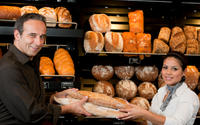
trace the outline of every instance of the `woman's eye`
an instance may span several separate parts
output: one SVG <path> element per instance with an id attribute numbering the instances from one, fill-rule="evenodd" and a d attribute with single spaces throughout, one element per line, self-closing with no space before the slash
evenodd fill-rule
<path id="1" fill-rule="evenodd" d="M 173 71 L 179 70 L 175 67 L 171 69 L 175 70 Z"/>

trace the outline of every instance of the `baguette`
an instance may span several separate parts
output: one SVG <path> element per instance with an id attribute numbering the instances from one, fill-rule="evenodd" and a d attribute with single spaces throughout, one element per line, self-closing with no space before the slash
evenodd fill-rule
<path id="1" fill-rule="evenodd" d="M 21 9 L 19 7 L 13 6 L 0 6 L 0 19 L 7 19 L 11 20 L 19 18 L 21 15 Z"/>
<path id="2" fill-rule="evenodd" d="M 125 108 L 129 106 L 128 104 L 125 104 L 120 101 L 105 94 L 95 93 L 97 92 L 83 91 L 76 91 L 70 90 L 72 91 L 67 91 L 67 95 L 73 98 L 77 99 L 81 99 L 85 96 L 88 96 L 88 102 L 89 102 L 96 105 L 115 109 Z"/>
<path id="3" fill-rule="evenodd" d="M 116 109 L 109 108 L 101 106 L 99 106 L 89 102 L 87 102 L 83 104 L 83 106 L 87 112 L 91 113 L 91 114 L 99 117 L 110 118 L 115 118 L 121 115 L 126 114 L 122 112 L 121 112 Z M 80 101 L 79 99 L 71 98 L 70 97 L 64 98 L 58 98 L 54 97 L 55 101 L 63 105 L 75 103 L 75 102 Z"/>

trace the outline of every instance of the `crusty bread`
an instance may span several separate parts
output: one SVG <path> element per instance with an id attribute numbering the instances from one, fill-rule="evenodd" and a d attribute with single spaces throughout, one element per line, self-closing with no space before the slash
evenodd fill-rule
<path id="1" fill-rule="evenodd" d="M 198 84 L 199 78 L 199 72 L 196 66 L 188 65 L 185 70 L 185 81 L 189 88 L 192 88 L 190 89 L 194 90 Z"/>
<path id="2" fill-rule="evenodd" d="M 72 59 L 68 51 L 63 48 L 59 48 L 59 50 L 58 48 L 54 54 L 53 63 L 54 61 L 55 68 L 59 75 L 73 75 L 71 76 L 75 75 L 75 73 L 74 64 Z"/>
<path id="3" fill-rule="evenodd" d="M 71 24 L 61 24 L 64 23 L 71 23 L 72 21 L 72 17 L 69 10 L 67 8 L 63 7 L 59 7 L 55 8 L 55 11 L 57 15 L 57 20 L 62 23 L 58 24 L 59 27 L 64 28 L 69 28 L 73 25 Z"/>
<path id="4" fill-rule="evenodd" d="M 188 39 L 197 39 L 197 30 L 195 26 L 184 26 L 184 32 L 187 40 Z"/>
<path id="5" fill-rule="evenodd" d="M 120 33 L 112 32 L 106 32 L 105 37 L 105 50 L 108 52 L 122 52 L 123 48 L 123 39 Z"/>
<path id="6" fill-rule="evenodd" d="M 134 97 L 134 98 L 130 100 L 130 103 L 141 107 L 146 110 L 149 110 L 150 106 L 150 105 L 149 101 L 145 98 L 141 97 Z"/>
<path id="7" fill-rule="evenodd" d="M 144 31 L 144 18 L 143 11 L 141 10 L 136 10 L 132 12 L 130 12 L 128 13 L 129 23 L 129 31 L 135 33 L 143 33 Z"/>
<path id="8" fill-rule="evenodd" d="M 91 72 L 95 79 L 100 80 L 108 80 L 112 78 L 114 74 L 114 70 L 112 66 L 108 65 L 94 65 L 92 68 Z"/>
<path id="9" fill-rule="evenodd" d="M 171 37 L 180 32 L 183 32 L 183 29 L 181 27 L 177 26 L 173 27 L 172 30 Z"/>
<path id="10" fill-rule="evenodd" d="M 101 106 L 93 104 L 94 103 L 87 102 L 83 104 L 84 109 L 85 108 L 87 112 L 91 113 L 91 114 L 99 117 L 108 118 L 115 118 L 121 115 L 126 114 L 124 113 L 119 111 L 119 110 L 111 108 Z M 71 98 L 70 97 L 64 98 L 58 98 L 54 97 L 55 101 L 63 105 L 75 103 L 75 102 L 80 101 L 79 99 Z"/>
<path id="11" fill-rule="evenodd" d="M 40 61 L 39 70 L 41 74 L 42 75 L 55 75 L 55 71 L 53 62 L 52 61 L 49 57 L 42 56 L 41 58 L 40 56 Z M 51 77 L 43 77 L 47 79 L 53 78 Z"/>
<path id="12" fill-rule="evenodd" d="M 138 87 L 138 92 L 140 97 L 143 97 L 149 100 L 151 100 L 156 93 L 157 93 L 157 89 L 155 85 L 150 82 L 145 82 L 141 83 Z"/>
<path id="13" fill-rule="evenodd" d="M 195 39 L 187 39 L 187 43 L 186 54 L 198 54 L 199 50 L 199 48 L 198 41 Z"/>
<path id="14" fill-rule="evenodd" d="M 123 52 L 128 52 L 137 53 L 138 51 L 137 46 L 137 42 L 135 33 L 131 32 L 124 32 L 122 33 L 123 41 Z"/>
<path id="15" fill-rule="evenodd" d="M 117 77 L 121 79 L 131 79 L 133 77 L 134 73 L 134 67 L 132 66 L 115 66 L 114 69 L 114 71 Z"/>
<path id="16" fill-rule="evenodd" d="M 84 40 L 84 48 L 86 52 L 94 51 L 98 51 L 99 52 L 103 50 L 104 44 L 104 38 L 101 32 L 88 31 L 85 33 Z"/>
<path id="17" fill-rule="evenodd" d="M 109 96 L 108 95 L 95 92 L 87 91 L 80 91 L 82 90 L 78 91 L 70 90 L 71 91 L 66 91 L 67 95 L 73 98 L 77 99 L 81 99 L 85 96 L 88 96 L 88 102 L 92 103 L 93 104 L 105 107 L 107 107 L 115 109 L 124 108 L 128 106 L 128 105 L 125 104 L 120 101 L 119 101 L 116 99 Z"/>
<path id="18" fill-rule="evenodd" d="M 0 6 L 0 19 L 10 19 L 11 20 L 19 18 L 21 15 L 21 9 L 19 7 L 13 6 Z"/>
<path id="19" fill-rule="evenodd" d="M 105 94 L 112 97 L 115 95 L 115 91 L 113 86 L 112 83 L 111 83 L 107 81 L 98 81 L 94 86 L 93 91 L 99 93 Z"/>
<path id="20" fill-rule="evenodd" d="M 23 15 L 27 13 L 39 13 L 38 9 L 34 6 L 23 6 L 21 9 L 21 15 Z"/>
<path id="21" fill-rule="evenodd" d="M 167 43 L 169 42 L 170 37 L 171 33 L 171 29 L 168 27 L 161 27 L 158 37 L 158 39 L 162 40 Z"/>
<path id="22" fill-rule="evenodd" d="M 56 26 L 57 18 L 56 13 L 54 8 L 48 7 L 44 7 L 39 9 L 39 14 L 40 14 L 46 17 L 47 25 L 47 27 L 55 27 Z"/>
<path id="23" fill-rule="evenodd" d="M 153 49 L 152 53 L 168 53 L 169 51 L 169 46 L 162 40 L 158 39 L 154 39 L 153 45 Z"/>
<path id="24" fill-rule="evenodd" d="M 131 99 L 136 96 L 137 91 L 137 87 L 135 83 L 133 81 L 129 80 L 121 80 L 117 83 L 116 88 L 116 92 L 118 96 L 122 98 L 127 100 Z"/>

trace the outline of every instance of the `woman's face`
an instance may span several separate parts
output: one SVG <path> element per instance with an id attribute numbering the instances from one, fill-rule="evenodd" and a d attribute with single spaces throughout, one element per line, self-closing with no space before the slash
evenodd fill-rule
<path id="1" fill-rule="evenodd" d="M 161 72 L 163 79 L 164 80 L 166 84 L 170 85 L 174 85 L 179 82 L 182 78 L 184 74 L 184 72 L 181 66 L 180 61 L 173 57 L 169 57 L 165 59 L 163 63 L 163 66 Z"/>

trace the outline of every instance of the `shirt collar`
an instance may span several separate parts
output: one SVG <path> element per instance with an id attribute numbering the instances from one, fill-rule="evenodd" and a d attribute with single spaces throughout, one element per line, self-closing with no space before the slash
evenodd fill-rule
<path id="1" fill-rule="evenodd" d="M 10 50 L 17 58 L 20 63 L 24 64 L 30 61 L 30 58 L 28 56 L 23 53 L 13 45 L 12 44 L 9 48 L 9 52 Z"/>

